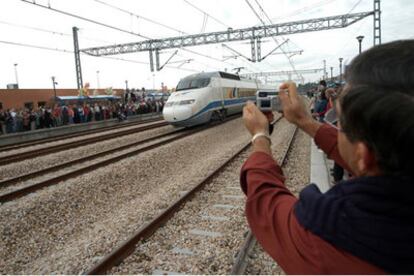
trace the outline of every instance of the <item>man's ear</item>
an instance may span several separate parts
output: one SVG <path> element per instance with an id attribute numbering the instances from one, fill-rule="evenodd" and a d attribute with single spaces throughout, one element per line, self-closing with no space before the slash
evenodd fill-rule
<path id="1" fill-rule="evenodd" d="M 361 174 L 362 175 L 370 175 L 377 174 L 378 172 L 378 168 L 376 159 L 374 154 L 366 144 L 362 142 L 357 142 L 356 145 L 356 151 L 355 151 L 357 162 L 357 166 L 358 170 Z"/>

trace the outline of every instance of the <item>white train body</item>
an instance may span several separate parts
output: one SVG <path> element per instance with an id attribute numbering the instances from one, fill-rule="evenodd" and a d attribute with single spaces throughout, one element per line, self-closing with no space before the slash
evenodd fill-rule
<path id="1" fill-rule="evenodd" d="M 255 101 L 256 90 L 268 88 L 262 85 L 255 80 L 242 79 L 237 75 L 221 72 L 211 72 L 209 73 L 202 73 L 194 74 L 180 80 L 177 86 L 177 91 L 171 94 L 163 109 L 163 116 L 165 120 L 176 126 L 182 126 L 187 127 L 207 123 L 214 119 L 241 112 L 244 105 L 247 100 Z"/>

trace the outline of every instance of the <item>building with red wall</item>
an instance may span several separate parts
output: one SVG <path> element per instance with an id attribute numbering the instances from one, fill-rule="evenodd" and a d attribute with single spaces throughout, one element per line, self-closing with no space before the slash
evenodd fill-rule
<path id="1" fill-rule="evenodd" d="M 15 108 L 20 109 L 25 107 L 37 109 L 40 106 L 44 106 L 48 104 L 53 104 L 54 93 L 54 89 L 0 89 L 0 109 L 6 109 Z M 76 89 L 56 89 L 56 96 L 78 96 L 80 92 Z M 89 91 L 90 95 L 94 94 L 99 95 L 105 95 L 105 89 L 98 89 L 94 90 L 90 89 Z M 122 89 L 113 89 L 113 96 L 123 96 L 124 90 Z"/>

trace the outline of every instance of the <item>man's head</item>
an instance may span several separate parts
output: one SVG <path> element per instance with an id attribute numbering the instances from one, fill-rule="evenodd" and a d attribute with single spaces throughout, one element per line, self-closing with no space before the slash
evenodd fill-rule
<path id="1" fill-rule="evenodd" d="M 325 80 L 321 80 L 319 83 L 318 87 L 318 91 L 323 91 L 325 90 L 327 85 Z"/>
<path id="2" fill-rule="evenodd" d="M 413 94 L 414 80 L 414 40 L 401 40 L 374 47 L 364 52 L 356 57 L 347 68 L 345 74 L 345 78 L 349 86 L 366 85 L 374 87 L 380 87 L 386 89 L 393 89 Z"/>
<path id="3" fill-rule="evenodd" d="M 338 143 L 341 154 L 357 175 L 395 174 L 414 175 L 414 164 L 412 160 L 414 155 L 414 69 L 414 40 L 399 41 L 375 47 L 363 53 L 354 59 L 348 68 L 346 73 L 347 85 L 339 103 L 341 132 L 338 137 Z"/>

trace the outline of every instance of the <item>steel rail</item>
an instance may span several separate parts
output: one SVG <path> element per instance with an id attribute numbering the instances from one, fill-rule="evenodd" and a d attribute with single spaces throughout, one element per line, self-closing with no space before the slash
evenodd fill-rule
<path id="1" fill-rule="evenodd" d="M 127 257 L 133 253 L 138 242 L 151 236 L 155 231 L 166 223 L 181 207 L 184 204 L 194 197 L 197 192 L 203 189 L 206 185 L 208 183 L 231 162 L 251 146 L 251 142 L 249 142 L 233 155 L 225 161 L 217 168 L 206 177 L 200 181 L 190 190 L 184 194 L 177 200 L 173 203 L 170 206 L 149 222 L 140 227 L 135 234 L 134 234 L 102 259 L 88 271 L 85 273 L 89 275 L 105 274 L 113 267 L 119 264 Z M 283 117 L 279 117 L 274 123 L 275 124 L 280 121 Z"/>
<path id="2" fill-rule="evenodd" d="M 16 183 L 29 179 L 48 173 L 58 170 L 62 168 L 66 168 L 82 162 L 88 161 L 110 154 L 118 152 L 125 149 L 149 142 L 155 139 L 159 139 L 169 135 L 184 131 L 184 129 L 179 129 L 166 133 L 155 136 L 121 146 L 97 153 L 69 161 L 43 169 L 14 177 L 10 178 L 0 181 L 0 189 Z"/>
<path id="3" fill-rule="evenodd" d="M 161 141 L 139 149 L 132 150 L 122 154 L 115 156 L 81 168 L 76 170 L 71 171 L 61 175 L 33 184 L 24 187 L 16 190 L 1 194 L 0 195 L 0 203 L 4 203 L 24 196 L 45 187 L 53 185 L 60 182 L 99 168 L 126 158 L 145 152 L 180 139 L 193 134 L 209 128 L 217 124 L 211 124 L 192 128 L 182 134 Z M 237 116 L 233 116 L 235 117 L 230 117 L 226 120 L 224 122 L 237 118 Z M 181 132 L 179 130 L 174 133 Z M 166 136 L 165 134 L 160 136 Z M 172 135 L 173 133 L 168 134 Z"/>
<path id="4" fill-rule="evenodd" d="M 36 139 L 29 141 L 20 142 L 9 145 L 4 145 L 0 146 L 0 151 L 8 151 L 25 147 L 41 144 L 48 142 L 58 141 L 75 137 L 83 136 L 105 131 L 108 131 L 116 129 L 121 128 L 148 123 L 155 122 L 163 119 L 155 118 L 157 119 L 152 119 L 136 121 L 128 122 L 123 122 L 113 126 L 101 127 L 92 129 L 88 129 L 68 134 L 62 134 L 47 138 L 42 138 Z"/>
<path id="5" fill-rule="evenodd" d="M 0 158 L 0 166 L 5 165 L 16 162 L 31 158 L 38 157 L 44 155 L 78 147 L 89 144 L 99 142 L 105 140 L 127 135 L 142 131 L 148 130 L 168 125 L 168 122 L 161 122 L 146 126 L 130 129 L 114 133 L 98 136 L 93 137 L 78 141 L 74 141 L 66 143 L 34 150 L 32 150 L 18 154 L 12 155 L 8 155 Z"/>

